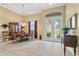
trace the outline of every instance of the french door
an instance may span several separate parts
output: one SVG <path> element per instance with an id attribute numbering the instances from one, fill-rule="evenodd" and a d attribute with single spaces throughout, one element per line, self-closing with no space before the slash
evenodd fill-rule
<path id="1" fill-rule="evenodd" d="M 60 16 L 53 16 L 55 17 L 50 17 L 46 18 L 45 23 L 46 21 L 45 28 L 45 40 L 52 41 L 60 42 L 61 41 L 61 37 L 62 27 L 63 22 L 62 24 L 62 17 Z"/>

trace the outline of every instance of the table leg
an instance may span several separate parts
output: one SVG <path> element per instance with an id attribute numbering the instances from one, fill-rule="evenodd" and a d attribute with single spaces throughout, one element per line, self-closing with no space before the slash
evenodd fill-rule
<path id="1" fill-rule="evenodd" d="M 64 57 L 66 54 L 66 47 L 64 45 Z"/>
<path id="2" fill-rule="evenodd" d="M 74 47 L 74 57 L 76 54 L 76 47 Z"/>

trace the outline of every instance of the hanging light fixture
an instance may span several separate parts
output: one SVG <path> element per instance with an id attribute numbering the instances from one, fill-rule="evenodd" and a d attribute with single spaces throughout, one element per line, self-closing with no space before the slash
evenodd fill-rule
<path id="1" fill-rule="evenodd" d="M 54 5 L 54 3 L 48 3 L 49 7 L 50 6 Z"/>
<path id="2" fill-rule="evenodd" d="M 24 4 L 22 4 L 23 12 L 23 17 L 24 15 Z"/>
<path id="3" fill-rule="evenodd" d="M 24 16 L 24 4 L 22 4 L 22 8 L 23 18 Z M 20 25 L 25 26 L 27 24 L 25 23 L 20 23 Z M 23 19 L 24 21 L 24 18 Z"/>

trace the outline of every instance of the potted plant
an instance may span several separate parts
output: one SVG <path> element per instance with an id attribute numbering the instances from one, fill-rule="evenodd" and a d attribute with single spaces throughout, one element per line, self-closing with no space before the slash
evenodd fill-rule
<path id="1" fill-rule="evenodd" d="M 69 28 L 65 26 L 65 28 L 63 28 L 64 34 L 65 36 L 67 34 L 70 29 L 71 28 Z"/>
<path id="2" fill-rule="evenodd" d="M 5 28 L 10 27 L 6 24 L 2 24 L 1 26 L 3 29 L 1 30 L 6 31 L 7 29 Z"/>
<path id="3" fill-rule="evenodd" d="M 5 29 L 9 26 L 6 24 L 2 24 L 1 27 L 3 27 Z"/>
<path id="4" fill-rule="evenodd" d="M 47 35 L 47 37 L 51 37 L 51 32 L 48 32 Z"/>

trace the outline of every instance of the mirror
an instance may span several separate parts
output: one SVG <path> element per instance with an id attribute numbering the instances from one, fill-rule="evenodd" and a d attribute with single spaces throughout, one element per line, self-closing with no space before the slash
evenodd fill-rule
<path id="1" fill-rule="evenodd" d="M 67 27 L 71 29 L 76 29 L 77 27 L 77 14 L 75 14 L 68 20 L 67 21 Z"/>
<path id="2" fill-rule="evenodd" d="M 70 24 L 71 28 L 72 29 L 76 29 L 77 27 L 77 14 L 73 15 L 70 19 L 71 25 Z"/>

